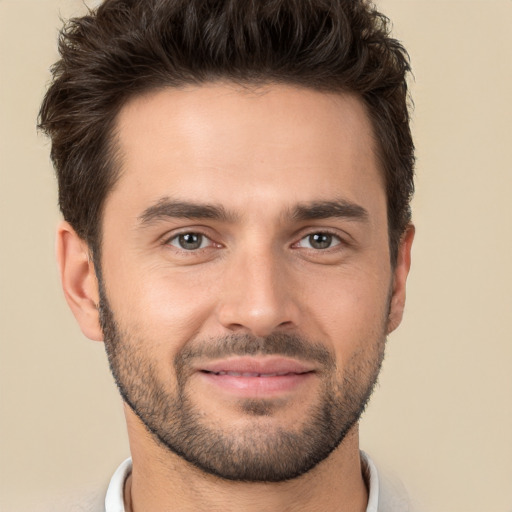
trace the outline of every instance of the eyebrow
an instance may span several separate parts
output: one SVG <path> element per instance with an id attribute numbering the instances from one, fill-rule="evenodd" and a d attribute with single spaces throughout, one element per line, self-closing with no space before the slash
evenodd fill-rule
<path id="1" fill-rule="evenodd" d="M 173 200 L 168 197 L 163 197 L 147 209 L 137 218 L 143 227 L 158 221 L 173 218 L 214 220 L 231 223 L 235 222 L 239 217 L 236 213 L 227 211 L 222 205 L 195 203 L 181 200 Z M 337 218 L 352 219 L 358 221 L 367 221 L 369 216 L 368 211 L 360 205 L 342 199 L 331 201 L 315 201 L 308 203 L 300 203 L 287 211 L 285 217 L 297 221 L 320 220 L 320 219 Z"/>
<path id="2" fill-rule="evenodd" d="M 291 212 L 291 217 L 295 220 L 301 221 L 316 220 L 332 218 L 341 218 L 366 222 L 369 217 L 368 211 L 363 207 L 357 204 L 341 199 L 333 201 L 314 201 L 310 203 L 299 204 L 294 207 Z"/>
<path id="3" fill-rule="evenodd" d="M 226 222 L 233 222 L 237 217 L 234 213 L 226 211 L 224 207 L 220 205 L 192 203 L 187 201 L 173 200 L 167 197 L 163 197 L 156 203 L 145 210 L 138 218 L 138 219 L 143 226 L 162 220 L 170 218 L 202 219 L 215 220 Z"/>

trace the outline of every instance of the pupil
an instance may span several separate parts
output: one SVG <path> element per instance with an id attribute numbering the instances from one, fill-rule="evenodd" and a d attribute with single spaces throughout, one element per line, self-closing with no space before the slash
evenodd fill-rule
<path id="1" fill-rule="evenodd" d="M 196 249 L 200 247 L 202 242 L 202 235 L 198 234 L 191 233 L 187 234 L 179 235 L 179 243 L 182 248 L 190 250 L 192 249 Z"/>
<path id="2" fill-rule="evenodd" d="M 310 243 L 312 247 L 319 249 L 325 249 L 330 247 L 332 240 L 332 235 L 324 233 L 317 233 L 310 236 Z"/>

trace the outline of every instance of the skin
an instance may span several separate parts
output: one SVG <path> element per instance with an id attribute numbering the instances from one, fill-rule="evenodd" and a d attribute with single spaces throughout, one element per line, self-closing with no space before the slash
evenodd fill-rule
<path id="1" fill-rule="evenodd" d="M 120 178 L 106 199 L 103 217 L 102 274 L 109 303 L 120 327 L 145 342 L 144 352 L 155 366 L 158 377 L 172 388 L 176 383 L 168 362 L 190 341 L 243 333 L 261 337 L 277 332 L 295 333 L 322 343 L 335 357 L 338 377 L 342 377 L 352 365 L 374 359 L 387 334 L 398 326 L 402 317 L 414 230 L 411 225 L 403 236 L 395 267 L 390 265 L 384 184 L 375 153 L 371 127 L 362 102 L 352 95 L 324 93 L 282 85 L 270 85 L 258 90 L 242 89 L 227 82 L 180 89 L 167 89 L 134 98 L 122 109 L 118 121 L 118 142 L 122 161 Z M 229 510 L 262 511 L 309 510 L 358 512 L 366 510 L 367 494 L 360 467 L 357 423 L 329 457 L 301 477 L 278 483 L 233 482 L 206 474 L 158 444 L 129 406 L 125 410 L 134 470 L 125 488 L 126 510 Z M 264 429 L 293 429 L 304 422 L 308 410 L 318 402 L 321 388 L 316 377 L 277 396 L 279 405 L 271 416 L 248 416 L 236 406 L 240 398 L 194 376 L 189 391 L 197 408 L 223 428 L 257 422 Z M 65 222 L 58 229 L 57 252 L 65 296 L 85 335 L 93 340 L 104 340 L 98 317 L 99 286 L 87 246 Z M 232 214 L 225 219 L 187 219 L 164 216 L 144 223 L 144 213 L 165 199 L 219 205 Z M 341 201 L 361 208 L 366 215 L 300 220 L 289 215 L 298 205 Z M 176 234 L 200 232 L 207 237 L 204 247 L 191 251 L 180 249 Z M 309 234 L 332 233 L 332 246 L 322 250 L 311 247 Z"/>

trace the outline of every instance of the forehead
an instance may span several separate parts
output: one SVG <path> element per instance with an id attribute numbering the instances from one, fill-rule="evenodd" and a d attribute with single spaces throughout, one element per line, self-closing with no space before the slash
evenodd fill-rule
<path id="1" fill-rule="evenodd" d="M 117 122 L 118 149 L 121 156 L 121 176 L 105 207 L 118 196 L 130 198 L 130 203 L 142 209 L 164 196 L 196 201 L 227 203 L 230 209 L 246 210 L 254 203 L 287 207 L 296 202 L 315 200 L 330 200 L 334 196 L 359 203 L 372 194 L 383 194 L 384 189 L 375 154 L 371 124 L 362 101 L 354 95 L 327 93 L 286 85 L 270 85 L 257 89 L 248 89 L 225 83 L 179 88 L 168 88 L 137 97 L 128 102 L 120 112 Z"/>

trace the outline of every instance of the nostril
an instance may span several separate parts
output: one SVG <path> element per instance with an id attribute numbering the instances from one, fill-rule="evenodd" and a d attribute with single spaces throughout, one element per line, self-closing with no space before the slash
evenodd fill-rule
<path id="1" fill-rule="evenodd" d="M 231 323 L 233 324 L 229 324 L 228 327 L 229 329 L 235 332 L 249 330 L 241 324 L 235 323 Z"/>

